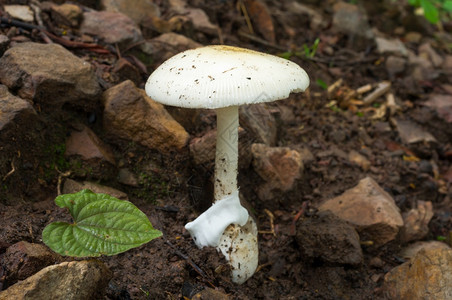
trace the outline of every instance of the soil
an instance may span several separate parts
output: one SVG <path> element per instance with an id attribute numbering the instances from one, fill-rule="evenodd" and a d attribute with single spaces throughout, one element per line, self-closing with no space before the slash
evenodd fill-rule
<path id="1" fill-rule="evenodd" d="M 161 153 L 124 140 L 111 140 L 102 132 L 101 107 L 95 112 L 82 112 L 66 107 L 61 111 L 46 112 L 48 127 L 59 123 L 55 131 L 40 128 L 42 145 L 30 150 L 33 145 L 11 145 L 4 153 L 21 152 L 35 160 L 46 160 L 48 164 L 58 164 L 62 151 L 56 146 L 63 145 L 71 122 L 75 119 L 93 129 L 99 137 L 113 147 L 116 158 L 141 177 L 140 187 L 123 186 L 112 176 L 93 178 L 104 185 L 114 187 L 127 193 L 130 200 L 148 215 L 153 225 L 163 232 L 163 236 L 145 245 L 113 257 L 101 257 L 115 274 L 106 291 L 106 299 L 189 299 L 207 287 L 217 289 L 235 299 L 383 299 L 382 285 L 384 274 L 404 261 L 397 255 L 404 245 L 398 239 L 381 247 L 362 245 L 365 260 L 359 265 L 345 265 L 306 257 L 297 242 L 296 229 L 301 223 L 316 217 L 316 206 L 322 201 L 336 196 L 353 187 L 364 177 L 371 176 L 393 197 L 403 213 L 413 208 L 417 200 L 432 201 L 435 212 L 426 241 L 449 235 L 452 229 L 451 182 L 438 179 L 452 167 L 452 126 L 422 103 L 443 84 L 452 84 L 450 76 L 442 76 L 414 87 L 409 72 L 399 77 L 390 77 L 383 62 L 385 57 L 376 53 L 374 45 L 370 43 L 358 51 L 347 35 L 335 33 L 330 29 L 310 29 L 308 22 L 295 22 L 289 12 L 272 16 L 276 32 L 276 47 L 265 45 L 262 35 L 251 41 L 238 33 L 247 25 L 235 5 L 226 1 L 188 1 L 192 6 L 201 8 L 223 29 L 222 38 L 225 43 L 276 54 L 291 45 L 312 45 L 316 38 L 334 40 L 334 55 L 327 57 L 320 46 L 313 59 L 292 55 L 292 60 L 304 68 L 312 79 L 309 93 L 293 95 L 289 98 L 267 106 L 278 119 L 278 146 L 309 150 L 313 157 L 306 161 L 302 178 L 290 192 L 277 193 L 271 201 L 261 201 L 255 192 L 263 182 L 250 165 L 240 170 L 239 179 L 240 191 L 251 207 L 261 231 L 269 231 L 272 225 L 269 210 L 273 215 L 274 233 L 259 233 L 259 268 L 255 275 L 241 286 L 230 283 L 226 261 L 213 249 L 197 249 L 183 225 L 194 219 L 210 203 L 212 196 L 209 178 L 213 166 L 195 166 L 186 147 L 182 152 Z M 53 169 L 37 175 L 34 169 L 19 168 L 2 183 L 7 187 L 0 204 L 0 257 L 10 245 L 22 241 L 41 243 L 41 232 L 46 225 L 55 220 L 69 220 L 67 211 L 57 208 L 54 202 L 62 175 Z M 334 98 L 316 82 L 319 78 L 329 86 L 341 78 L 344 82 L 343 87 L 354 90 L 364 85 L 390 80 L 401 110 L 393 114 L 388 112 L 381 119 L 372 119 L 372 111 L 346 104 L 329 105 Z M 433 134 L 437 141 L 403 144 L 393 122 L 394 118 L 414 121 L 423 129 Z M 401 21 L 392 15 L 391 7 L 369 7 L 383 13 L 368 13 L 370 24 L 392 36 Z M 186 128 L 192 137 L 201 136 L 214 126 L 215 118 L 207 113 L 199 123 Z M 91 56 L 94 66 L 112 64 L 117 56 L 95 54 L 86 49 L 73 50 L 77 56 Z M 363 153 L 372 164 L 367 171 L 340 155 L 353 150 Z M 332 12 L 330 4 L 336 1 L 307 1 L 330 21 Z M 192 33 L 191 37 L 204 45 L 220 43 L 219 37 Z M 421 34 L 429 40 L 436 27 L 425 23 Z M 17 32 L 16 41 L 22 38 L 42 42 L 37 35 Z M 3 156 L 0 160 L 3 176 L 10 168 L 10 161 Z M 1 278 L 2 290 L 14 283 L 5 276 Z M 76 180 L 93 179 L 85 174 L 69 175 Z M 37 181 L 36 176 L 41 180 L 35 189 L 29 189 L 29 181 Z M 451 48 L 437 47 L 440 54 L 451 54 Z M 159 33 L 147 29 L 145 38 L 155 37 Z M 283 5 L 267 1 L 270 11 Z M 149 73 L 161 61 L 156 57 L 154 63 L 148 66 Z M 282 28 L 286 25 L 296 32 L 291 36 Z M 409 14 L 411 7 L 397 7 Z M 148 74 L 141 74 L 142 88 Z M 61 173 L 72 168 L 68 162 Z M 2 27 L 0 32 L 8 33 L 9 27 Z M 385 101 L 380 98 L 374 108 Z M 294 217 L 302 209 L 301 218 Z M 90 114 L 95 114 L 96 118 L 86 118 Z"/>

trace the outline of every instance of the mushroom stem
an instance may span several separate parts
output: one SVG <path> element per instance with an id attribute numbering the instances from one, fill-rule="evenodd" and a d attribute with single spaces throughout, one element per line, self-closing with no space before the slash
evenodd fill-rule
<path id="1" fill-rule="evenodd" d="M 216 109 L 217 115 L 217 142 L 216 147 L 215 170 L 214 193 L 214 203 L 230 195 L 237 190 L 238 158 L 238 128 L 239 124 L 238 119 L 238 106 L 229 106 L 231 107 L 220 108 Z"/>

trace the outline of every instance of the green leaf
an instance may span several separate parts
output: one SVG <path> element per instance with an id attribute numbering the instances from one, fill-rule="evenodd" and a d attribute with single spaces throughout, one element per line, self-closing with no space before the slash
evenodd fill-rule
<path id="1" fill-rule="evenodd" d="M 94 257 L 102 255 L 114 255 L 142 245 L 162 235 L 159 230 L 154 229 L 147 216 L 130 202 L 115 198 L 106 194 L 96 194 L 88 190 L 83 190 L 77 193 L 61 195 L 54 200 L 59 207 L 67 207 L 74 220 L 73 224 L 62 222 L 54 222 L 45 227 L 42 236 L 44 243 L 54 251 L 62 255 L 78 257 Z"/>
<path id="2" fill-rule="evenodd" d="M 435 24 L 439 21 L 439 14 L 438 10 L 431 1 L 427 0 L 420 0 L 421 7 L 423 8 L 425 17 L 430 23 Z"/>
<path id="3" fill-rule="evenodd" d="M 447 12 L 452 12 L 452 0 L 446 0 L 443 5 L 444 10 L 449 11 Z"/>

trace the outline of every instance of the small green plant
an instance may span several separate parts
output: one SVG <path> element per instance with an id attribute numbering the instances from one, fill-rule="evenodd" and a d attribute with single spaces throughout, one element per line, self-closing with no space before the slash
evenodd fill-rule
<path id="1" fill-rule="evenodd" d="M 60 195 L 54 201 L 60 207 L 67 207 L 75 223 L 55 222 L 47 225 L 43 231 L 42 236 L 43 242 L 55 252 L 65 256 L 80 257 L 96 257 L 102 255 L 112 256 L 142 245 L 162 235 L 159 230 L 154 229 L 147 216 L 130 202 L 115 198 L 106 194 L 97 194 L 87 190 L 83 190 L 77 193 Z"/>
<path id="2" fill-rule="evenodd" d="M 408 0 L 409 4 L 413 6 L 422 8 L 425 17 L 429 22 L 433 24 L 437 24 L 440 20 L 441 15 L 450 18 L 452 14 L 452 0 Z"/>
<path id="3" fill-rule="evenodd" d="M 320 40 L 318 37 L 311 46 L 306 45 L 308 44 L 303 44 L 303 50 L 301 51 L 289 51 L 278 54 L 278 56 L 283 57 L 281 58 L 289 59 L 293 56 L 296 56 L 302 58 L 310 59 L 314 57 L 317 51 Z"/>
<path id="4" fill-rule="evenodd" d="M 317 79 L 316 82 L 317 85 L 324 90 L 327 90 L 328 88 L 328 86 L 326 82 L 321 79 Z"/>

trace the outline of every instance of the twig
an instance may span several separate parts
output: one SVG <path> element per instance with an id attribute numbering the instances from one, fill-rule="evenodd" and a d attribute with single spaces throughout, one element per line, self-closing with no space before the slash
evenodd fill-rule
<path id="1" fill-rule="evenodd" d="M 254 34 L 254 30 L 246 7 L 242 0 L 239 0 L 237 3 L 238 8 L 242 11 L 243 14 L 249 30 L 251 34 Z"/>
<path id="2" fill-rule="evenodd" d="M 101 54 L 108 54 L 111 52 L 100 45 L 73 41 L 67 40 L 51 33 L 42 27 L 15 20 L 3 17 L 0 17 L 0 24 L 6 24 L 12 26 L 19 27 L 24 29 L 31 30 L 36 29 L 43 33 L 53 40 L 62 45 L 68 48 L 83 48 Z"/>
<path id="3" fill-rule="evenodd" d="M 11 175 L 15 172 L 14 159 L 14 157 L 11 162 L 11 167 L 12 169 L 3 177 L 2 181 L 4 181 Z"/>
<path id="4" fill-rule="evenodd" d="M 266 46 L 271 47 L 279 51 L 286 51 L 287 49 L 278 45 L 271 43 L 252 34 L 247 33 L 240 30 L 238 32 L 239 37 L 240 36 L 246 38 L 258 43 Z"/>
<path id="5" fill-rule="evenodd" d="M 294 217 L 292 221 L 292 223 L 290 227 L 290 235 L 295 235 L 296 231 L 296 223 L 301 216 L 306 210 L 307 206 L 307 202 L 303 202 L 302 205 L 301 209 L 298 212 Z"/>
<path id="6" fill-rule="evenodd" d="M 383 81 L 379 83 L 374 91 L 370 94 L 366 96 L 363 100 L 363 101 L 365 105 L 369 105 L 373 103 L 376 99 L 380 97 L 389 91 L 391 86 L 391 82 L 387 81 Z"/>
<path id="7" fill-rule="evenodd" d="M 274 216 L 271 211 L 267 210 L 269 209 L 264 209 L 265 213 L 269 216 L 270 222 L 270 226 L 271 230 L 269 232 L 268 230 L 264 231 L 259 231 L 260 234 L 271 234 L 276 237 L 276 235 L 274 225 Z"/>
<path id="8" fill-rule="evenodd" d="M 68 177 L 71 173 L 71 171 L 68 171 L 64 173 L 60 172 L 56 166 L 55 169 L 58 173 L 59 173 L 57 187 L 57 194 L 58 196 L 61 195 L 61 190 L 62 178 L 64 178 Z"/>

